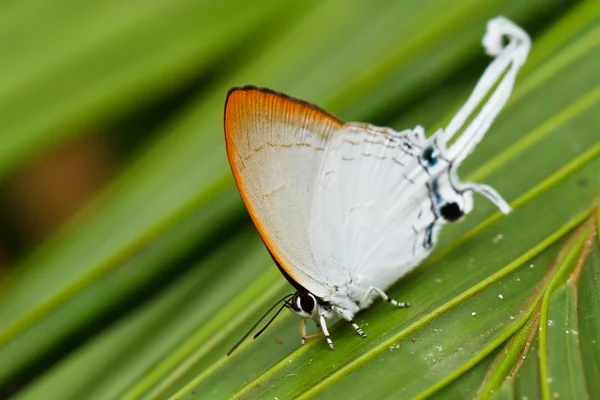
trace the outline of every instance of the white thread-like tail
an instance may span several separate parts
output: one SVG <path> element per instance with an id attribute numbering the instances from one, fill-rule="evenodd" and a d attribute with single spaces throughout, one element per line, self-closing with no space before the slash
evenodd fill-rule
<path id="1" fill-rule="evenodd" d="M 487 54 L 496 57 L 484 72 L 468 100 L 453 118 L 442 134 L 442 142 L 446 145 L 463 126 L 467 120 L 495 86 L 495 89 L 479 112 L 459 137 L 448 150 L 446 157 L 458 164 L 472 152 L 478 143 L 482 140 L 490 126 L 502 109 L 510 96 L 516 77 L 517 72 L 526 60 L 531 46 L 531 40 L 525 31 L 504 17 L 496 17 L 488 22 L 487 31 L 483 38 L 482 43 Z M 502 45 L 506 39 L 509 44 Z"/>
<path id="2" fill-rule="evenodd" d="M 462 162 L 475 148 L 485 135 L 487 131 L 506 103 L 511 94 L 517 73 L 526 60 L 531 46 L 531 40 L 525 31 L 504 17 L 496 17 L 488 22 L 487 31 L 482 40 L 483 45 L 487 54 L 496 57 L 486 69 L 469 98 L 453 118 L 447 128 L 436 133 L 441 136 L 441 141 L 447 150 L 444 156 L 452 162 L 451 173 L 456 182 L 458 182 L 456 171 Z M 487 185 L 471 183 L 459 183 L 460 190 L 468 190 L 480 193 L 492 202 L 505 214 L 509 213 L 512 209 L 509 205 L 496 190 Z M 482 105 L 479 112 L 463 130 L 463 125 L 487 97 L 487 101 Z M 462 128 L 463 132 L 449 148 L 447 144 Z"/>

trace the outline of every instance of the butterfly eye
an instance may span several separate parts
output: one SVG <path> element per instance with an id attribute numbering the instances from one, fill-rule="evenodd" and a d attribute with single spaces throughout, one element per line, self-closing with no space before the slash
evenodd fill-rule
<path id="1" fill-rule="evenodd" d="M 448 221 L 455 221 L 461 218 L 464 214 L 463 210 L 460 207 L 456 202 L 448 202 L 443 205 L 440 209 L 440 213 L 443 218 Z"/>
<path id="2" fill-rule="evenodd" d="M 423 150 L 422 158 L 423 160 L 427 166 L 432 167 L 436 165 L 438 161 L 438 157 L 436 152 L 434 148 L 431 146 L 428 147 Z"/>
<path id="3" fill-rule="evenodd" d="M 293 311 L 302 315 L 306 314 L 311 315 L 314 310 L 316 303 L 315 298 L 310 294 L 301 293 L 297 293 L 292 300 L 290 307 Z"/>
<path id="4" fill-rule="evenodd" d="M 316 303 L 315 300 L 312 295 L 308 294 L 302 294 L 298 297 L 300 309 L 309 314 L 312 314 L 313 311 Z"/>

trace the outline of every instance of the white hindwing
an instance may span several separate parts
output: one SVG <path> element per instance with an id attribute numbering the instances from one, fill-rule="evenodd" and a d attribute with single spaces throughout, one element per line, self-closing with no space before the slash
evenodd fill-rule
<path id="1" fill-rule="evenodd" d="M 427 188 L 429 177 L 419 158 L 427 142 L 420 128 L 398 132 L 365 124 L 349 123 L 340 135 L 332 137 L 317 175 L 310 219 L 310 248 L 313 253 L 314 265 L 310 266 L 328 285 L 328 294 L 324 300 L 347 297 L 358 301 L 372 285 L 383 290 L 413 268 L 430 253 L 430 248 L 424 245 L 427 228 L 436 220 Z"/>

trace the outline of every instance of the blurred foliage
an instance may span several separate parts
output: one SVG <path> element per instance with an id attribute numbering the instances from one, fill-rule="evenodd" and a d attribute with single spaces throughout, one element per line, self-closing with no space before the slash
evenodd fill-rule
<path id="1" fill-rule="evenodd" d="M 596 208 L 600 185 L 600 1 L 536 0 L 309 1 L 264 0 L 259 2 L 178 0 L 76 2 L 72 0 L 27 0 L 0 3 L 0 176 L 5 182 L 4 204 L 11 204 L 10 182 L 18 181 L 40 160 L 90 137 L 91 143 L 106 143 L 114 163 L 103 174 L 93 199 L 37 246 L 23 245 L 0 282 L 0 396 L 25 399 L 194 398 L 405 398 L 435 396 L 442 398 L 598 398 L 600 394 L 600 254 Z M 343 323 L 331 327 L 337 350 L 331 353 L 320 338 L 300 348 L 295 317 L 281 316 L 259 340 L 246 342 L 231 358 L 223 356 L 232 343 L 280 296 L 292 290 L 270 260 L 248 218 L 230 176 L 223 144 L 222 115 L 224 98 L 229 87 L 249 83 L 269 87 L 315 103 L 345 119 L 366 121 L 399 129 L 423 124 L 429 133 L 443 125 L 466 98 L 488 62 L 479 43 L 488 19 L 504 14 L 523 26 L 534 38 L 532 53 L 517 81 L 513 97 L 480 146 L 460 170 L 463 179 L 490 183 L 512 202 L 515 212 L 502 218 L 487 201 L 477 198 L 474 212 L 461 223 L 445 227 L 436 254 L 392 288 L 391 295 L 414 306 L 398 312 L 378 303 L 357 317 L 370 336 L 364 341 Z M 5 206 L 4 249 L 9 251 L 20 220 Z M 43 205 L 60 186 L 39 185 L 31 196 Z M 66 164 L 61 170 L 67 181 L 81 164 Z"/>

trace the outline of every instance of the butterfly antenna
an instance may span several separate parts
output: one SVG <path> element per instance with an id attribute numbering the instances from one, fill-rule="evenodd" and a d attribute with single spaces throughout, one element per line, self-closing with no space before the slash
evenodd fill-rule
<path id="1" fill-rule="evenodd" d="M 275 319 L 280 313 L 283 309 L 289 305 L 289 300 L 286 300 L 284 304 L 281 307 L 275 314 L 267 323 L 267 324 L 253 336 L 253 339 L 255 339 L 263 333 Z"/>
<path id="2" fill-rule="evenodd" d="M 252 332 L 264 319 L 266 316 L 282 302 L 284 303 L 272 319 L 268 322 L 266 326 L 261 329 L 254 337 L 255 338 L 266 329 L 273 320 L 289 302 L 289 299 L 295 295 L 293 294 L 288 294 L 278 301 L 257 321 L 240 340 L 233 345 L 231 349 L 227 353 L 228 357 Z"/>

